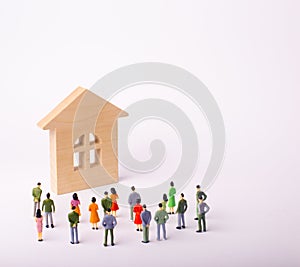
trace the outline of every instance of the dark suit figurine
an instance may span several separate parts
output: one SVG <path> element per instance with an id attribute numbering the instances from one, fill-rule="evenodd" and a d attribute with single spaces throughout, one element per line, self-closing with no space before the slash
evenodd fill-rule
<path id="1" fill-rule="evenodd" d="M 185 228 L 185 222 L 184 213 L 186 212 L 188 205 L 187 207 L 187 202 L 184 198 L 184 194 L 182 193 L 181 192 L 181 197 L 179 202 L 178 203 L 177 211 L 176 212 L 178 215 L 178 227 L 177 225 L 176 229 L 180 229 Z"/>
<path id="2" fill-rule="evenodd" d="M 197 189 L 196 194 L 196 217 L 193 219 L 198 220 L 198 203 L 199 205 L 198 200 L 201 196 L 205 202 L 205 199 L 206 201 L 207 196 L 202 190 L 201 192 L 201 188 L 200 185 L 197 185 L 196 188 Z"/>
<path id="3" fill-rule="evenodd" d="M 199 201 L 198 208 L 199 211 L 198 216 L 198 230 L 195 232 L 202 232 L 202 223 L 203 225 L 203 231 L 206 232 L 206 224 L 205 215 L 210 209 L 210 208 L 205 202 L 204 204 L 204 200 L 201 196 L 198 200 Z"/>

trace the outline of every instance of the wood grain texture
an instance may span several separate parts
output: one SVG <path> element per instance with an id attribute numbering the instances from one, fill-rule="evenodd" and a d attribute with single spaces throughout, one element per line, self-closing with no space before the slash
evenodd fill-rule
<path id="1" fill-rule="evenodd" d="M 57 194 L 62 194 L 100 186 L 118 182 L 118 118 L 129 115 L 127 113 L 95 94 L 84 88 L 78 87 L 43 119 L 37 125 L 44 130 L 50 129 L 50 156 L 51 178 L 51 190 Z M 74 153 L 79 152 L 79 167 L 74 166 Z M 90 155 L 96 154 L 95 163 L 90 163 Z M 97 137 L 95 141 L 89 139 L 90 133 Z M 79 139 L 81 141 L 76 143 Z"/>

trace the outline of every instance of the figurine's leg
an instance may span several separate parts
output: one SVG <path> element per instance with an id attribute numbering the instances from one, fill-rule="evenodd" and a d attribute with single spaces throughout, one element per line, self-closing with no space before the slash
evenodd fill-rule
<path id="1" fill-rule="evenodd" d="M 114 243 L 114 238 L 113 229 L 110 229 L 111 243 L 112 246 Z"/>
<path id="2" fill-rule="evenodd" d="M 206 232 L 206 222 L 205 215 L 202 216 L 203 226 L 203 231 Z"/>
<path id="3" fill-rule="evenodd" d="M 157 240 L 160 240 L 160 224 L 157 224 Z"/>
<path id="4" fill-rule="evenodd" d="M 165 222 L 164 224 L 163 222 L 162 226 L 163 232 L 163 236 L 165 240 L 167 239 L 166 232 Z"/>
<path id="5" fill-rule="evenodd" d="M 78 236 L 78 230 L 77 225 L 75 228 L 74 226 L 75 236 L 76 243 L 79 243 Z"/>
<path id="6" fill-rule="evenodd" d="M 74 230 L 72 229 L 74 229 L 71 225 L 70 229 L 71 239 L 71 243 L 74 243 Z"/>
<path id="7" fill-rule="evenodd" d="M 143 226 L 143 241 L 146 242 L 148 241 L 147 234 L 147 227 L 145 226 Z"/>
<path id="8" fill-rule="evenodd" d="M 105 229 L 105 233 L 104 242 L 105 247 L 107 244 L 108 230 L 109 229 Z"/>
<path id="9" fill-rule="evenodd" d="M 45 212 L 46 223 L 46 227 L 48 227 L 48 218 L 49 212 Z"/>
<path id="10" fill-rule="evenodd" d="M 37 202 L 34 201 L 34 207 L 33 216 L 35 217 L 36 216 Z"/>
<path id="11" fill-rule="evenodd" d="M 130 207 L 130 220 L 133 221 L 133 207 Z"/>
<path id="12" fill-rule="evenodd" d="M 182 221 L 182 225 L 185 229 L 185 222 L 184 213 L 181 214 Z"/>
<path id="13" fill-rule="evenodd" d="M 202 217 L 200 213 L 198 216 L 198 231 L 202 231 L 201 220 Z"/>
<path id="14" fill-rule="evenodd" d="M 49 212 L 50 221 L 51 227 L 53 225 L 53 221 L 52 212 Z"/>
<path id="15" fill-rule="evenodd" d="M 178 213 L 178 227 L 181 227 L 181 215 L 182 214 Z"/>

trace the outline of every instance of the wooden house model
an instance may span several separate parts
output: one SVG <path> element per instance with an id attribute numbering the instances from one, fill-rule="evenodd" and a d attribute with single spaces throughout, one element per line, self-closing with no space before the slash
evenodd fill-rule
<path id="1" fill-rule="evenodd" d="M 118 118 L 129 115 L 127 113 L 109 102 L 90 91 L 81 87 L 78 87 L 46 116 L 42 120 L 38 122 L 38 126 L 44 130 L 49 130 L 50 136 L 50 156 L 51 190 L 57 194 L 62 194 L 118 182 Z"/>

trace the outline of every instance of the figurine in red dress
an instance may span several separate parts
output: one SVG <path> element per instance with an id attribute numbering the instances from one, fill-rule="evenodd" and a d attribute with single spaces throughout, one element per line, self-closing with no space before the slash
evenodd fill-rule
<path id="1" fill-rule="evenodd" d="M 115 218 L 116 216 L 116 211 L 119 210 L 119 207 L 117 203 L 117 199 L 119 199 L 119 197 L 117 193 L 115 188 L 111 188 L 111 193 L 110 197 L 112 201 L 111 212 L 112 210 L 112 214 Z"/>
<path id="2" fill-rule="evenodd" d="M 135 213 L 135 217 L 134 224 L 136 224 L 137 229 L 135 230 L 139 231 L 142 231 L 142 223 L 141 216 L 140 216 L 143 210 L 143 208 L 141 204 L 140 205 L 141 200 L 139 199 L 136 200 L 136 205 L 134 206 L 133 211 Z"/>

